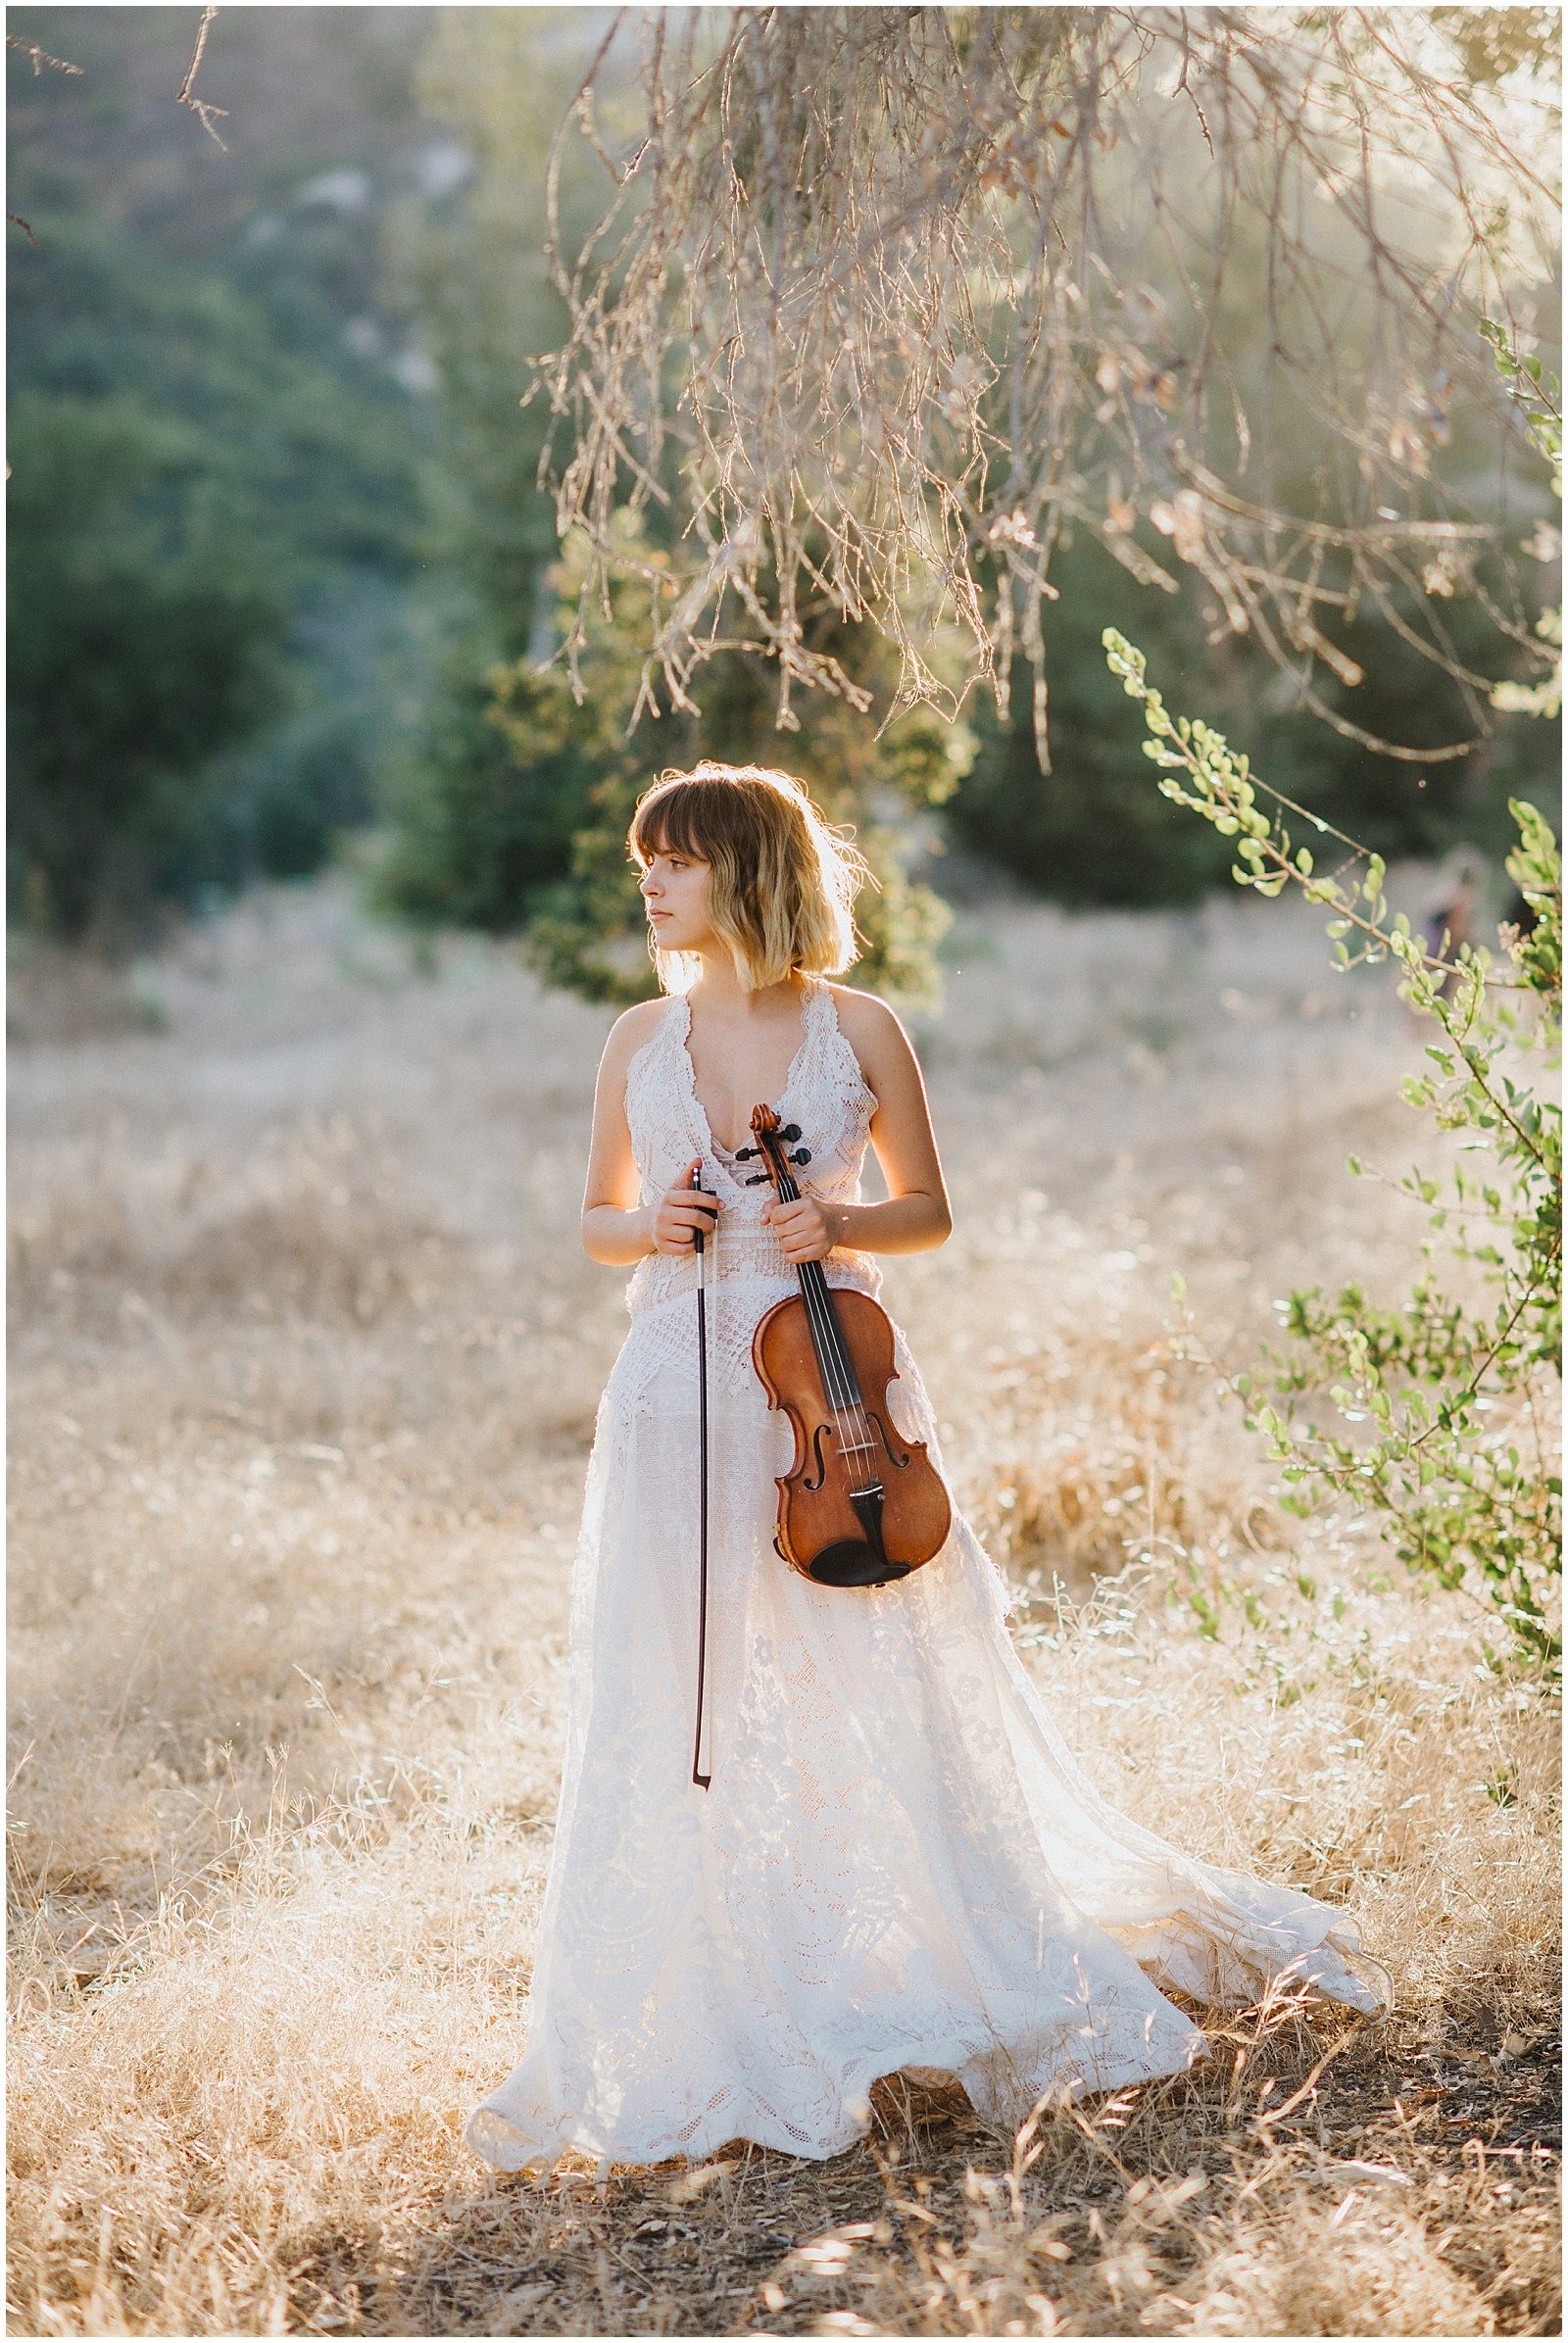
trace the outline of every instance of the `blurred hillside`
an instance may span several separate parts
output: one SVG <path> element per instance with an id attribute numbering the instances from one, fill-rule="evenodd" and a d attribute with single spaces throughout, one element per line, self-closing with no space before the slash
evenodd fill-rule
<path id="1" fill-rule="evenodd" d="M 70 935 L 142 922 L 149 903 L 315 868 L 335 826 L 364 819 L 397 708 L 387 683 L 404 659 L 423 544 L 432 373 L 382 266 L 384 221 L 394 204 L 430 191 L 449 168 L 415 101 L 413 78 L 429 19 L 418 9 L 299 9 L 225 13 L 212 34 L 194 93 L 223 110 L 213 136 L 176 101 L 198 22 L 188 10 L 25 10 L 11 31 L 81 70 L 69 75 L 10 51 L 10 202 L 36 241 L 11 230 L 13 901 Z"/>

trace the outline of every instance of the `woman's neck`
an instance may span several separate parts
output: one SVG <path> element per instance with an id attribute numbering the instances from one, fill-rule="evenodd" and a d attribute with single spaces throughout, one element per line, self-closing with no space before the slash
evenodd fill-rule
<path id="1" fill-rule="evenodd" d="M 805 984 L 799 971 L 774 985 L 750 992 L 743 988 L 731 954 L 726 950 L 721 953 L 701 952 L 702 973 L 690 989 L 689 999 L 722 1017 L 741 1019 L 756 1013 L 767 1019 L 786 1001 L 799 999 Z"/>

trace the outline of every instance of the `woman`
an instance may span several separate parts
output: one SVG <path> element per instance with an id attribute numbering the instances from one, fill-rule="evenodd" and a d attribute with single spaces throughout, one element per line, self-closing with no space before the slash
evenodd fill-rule
<path id="1" fill-rule="evenodd" d="M 873 1587 L 823 1587 L 786 1567 L 772 1543 L 794 1436 L 753 1368 L 752 1333 L 764 1310 L 799 1289 L 798 1263 L 822 1261 L 828 1286 L 879 1293 L 878 1255 L 939 1246 L 953 1226 L 919 1069 L 899 1019 L 874 997 L 826 982 L 856 957 L 853 902 L 866 865 L 787 774 L 707 762 L 645 793 L 629 832 L 664 997 L 630 1008 L 610 1032 L 599 1073 L 581 1230 L 593 1259 L 633 1269 L 626 1295 L 633 1322 L 600 1404 L 573 1580 L 569 1713 L 562 1790 L 520 2064 L 468 2120 L 469 2146 L 506 2171 L 544 2166 L 572 2146 L 608 2165 L 700 2157 L 735 2137 L 814 2159 L 837 2154 L 868 2128 L 870 2083 L 909 2065 L 955 2073 L 984 2117 L 1014 2124 L 1048 2092 L 1072 2097 L 1184 2070 L 1207 2044 L 1160 1984 L 1218 2003 L 1249 2004 L 1281 1978 L 1366 2011 L 1386 1998 L 1353 1972 L 1354 1924 L 1304 1894 L 1194 1861 L 1105 1803 L 1081 1772 L 1011 1647 L 1004 1585 L 957 1509 L 941 1552 L 906 1578 Z M 698 1229 L 705 1231 L 709 1441 L 709 1555 L 703 1745 L 710 1788 L 693 1779 L 699 1634 Z M 798 1126 L 811 1161 L 791 1203 L 738 1158 L 759 1099 Z M 943 1469 L 932 1409 L 901 1330 L 895 1329 L 894 1423 Z M 867 1139 L 886 1178 L 888 1201 L 859 1200 Z"/>

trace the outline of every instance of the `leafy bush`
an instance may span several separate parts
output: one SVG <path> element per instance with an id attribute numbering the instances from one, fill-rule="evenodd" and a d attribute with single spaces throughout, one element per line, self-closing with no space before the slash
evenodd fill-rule
<path id="1" fill-rule="evenodd" d="M 30 918 L 70 940 L 137 917 L 214 819 L 220 794 L 213 759 L 269 718 L 281 704 L 286 604 L 277 571 L 252 554 L 230 512 L 202 482 L 197 435 L 185 424 L 156 415 L 129 392 L 99 400 L 25 392 L 13 401 L 10 549 L 16 585 L 9 610 L 12 882 Z"/>
<path id="2" fill-rule="evenodd" d="M 1402 911 L 1389 920 L 1383 860 L 1251 776 L 1248 760 L 1203 721 L 1172 717 L 1146 679 L 1144 656 L 1110 627 L 1102 638 L 1109 665 L 1143 708 L 1161 791 L 1236 842 L 1235 880 L 1270 898 L 1292 883 L 1335 913 L 1328 928 L 1341 965 L 1395 958 L 1401 997 L 1441 1028 L 1432 1073 L 1404 1080 L 1403 1097 L 1442 1129 L 1467 1132 L 1466 1150 L 1490 1159 L 1481 1171 L 1457 1169 L 1444 1201 L 1440 1182 L 1415 1172 L 1401 1184 L 1427 1207 L 1449 1251 L 1475 1265 L 1496 1295 L 1489 1312 L 1445 1294 L 1426 1241 L 1427 1267 L 1407 1301 L 1381 1307 L 1353 1285 L 1329 1301 L 1318 1288 L 1291 1294 L 1284 1323 L 1305 1351 L 1273 1356 L 1276 1392 L 1329 1401 L 1347 1427 L 1371 1427 L 1346 1437 L 1256 1397 L 1252 1377 L 1232 1378 L 1252 1428 L 1266 1434 L 1294 1490 L 1285 1503 L 1300 1514 L 1338 1493 L 1387 1516 L 1400 1559 L 1451 1588 L 1476 1572 L 1521 1656 L 1554 1678 L 1561 1653 L 1551 1595 L 1561 1565 L 1561 1473 L 1550 1440 L 1558 1409 L 1543 1410 L 1544 1383 L 1561 1370 L 1561 1108 L 1527 1080 L 1528 1060 L 1560 1061 L 1561 883 L 1557 842 L 1539 807 L 1510 799 L 1520 841 L 1506 863 L 1534 922 L 1504 929 L 1506 974 L 1494 974 L 1493 953 L 1461 943 L 1452 963 L 1427 952 Z M 1282 807 L 1335 838 L 1361 871 L 1351 884 L 1316 872 L 1311 848 L 1293 846 Z"/>

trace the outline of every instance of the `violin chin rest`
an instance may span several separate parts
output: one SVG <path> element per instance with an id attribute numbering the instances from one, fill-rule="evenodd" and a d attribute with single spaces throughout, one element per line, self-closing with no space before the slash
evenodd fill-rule
<path id="1" fill-rule="evenodd" d="M 846 1538 L 827 1547 L 808 1564 L 807 1575 L 818 1583 L 836 1586 L 858 1586 L 883 1584 L 908 1575 L 910 1565 L 881 1559 L 867 1541 Z"/>

